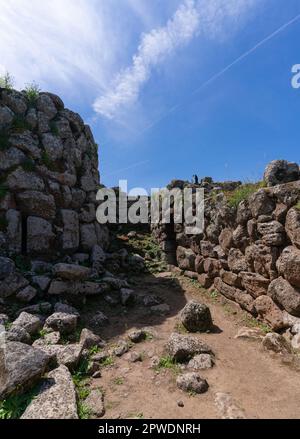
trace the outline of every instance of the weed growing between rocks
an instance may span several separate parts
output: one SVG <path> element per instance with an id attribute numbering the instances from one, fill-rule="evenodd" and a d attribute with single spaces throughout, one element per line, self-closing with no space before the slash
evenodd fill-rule
<path id="1" fill-rule="evenodd" d="M 160 357 L 158 365 L 155 368 L 155 370 L 159 371 L 163 369 L 168 369 L 177 374 L 180 372 L 180 367 L 177 363 L 172 357 L 167 355 L 167 356 Z"/>
<path id="2" fill-rule="evenodd" d="M 12 75 L 8 72 L 7 71 L 4 75 L 0 76 L 0 88 L 3 88 L 10 91 L 11 90 L 13 89 L 14 85 L 14 79 Z"/>
<path id="3" fill-rule="evenodd" d="M 227 197 L 228 205 L 231 207 L 237 208 L 241 201 L 247 200 L 250 196 L 261 188 L 265 187 L 265 182 L 260 182 L 256 183 L 246 183 L 238 187 L 238 188 L 231 192 L 227 193 Z"/>
<path id="4" fill-rule="evenodd" d="M 28 392 L 18 395 L 11 395 L 6 399 L 0 402 L 0 420 L 19 419 L 22 415 L 28 406 L 37 394 L 38 387 L 36 387 Z"/>
<path id="5" fill-rule="evenodd" d="M 28 102 L 31 107 L 34 107 L 41 91 L 40 87 L 34 82 L 31 83 L 26 85 L 25 90 L 25 95 Z"/>
<path id="6" fill-rule="evenodd" d="M 19 133 L 21 133 L 31 128 L 27 121 L 25 120 L 24 116 L 19 115 L 15 115 L 11 125 L 12 131 Z"/>

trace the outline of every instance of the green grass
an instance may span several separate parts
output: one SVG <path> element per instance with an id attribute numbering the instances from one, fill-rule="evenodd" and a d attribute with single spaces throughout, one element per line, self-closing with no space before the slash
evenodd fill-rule
<path id="1" fill-rule="evenodd" d="M 105 367 L 107 366 L 110 366 L 114 364 L 114 360 L 112 356 L 107 357 L 104 361 L 103 359 L 103 362 L 100 364 Z"/>
<path id="2" fill-rule="evenodd" d="M 35 168 L 35 163 L 32 159 L 28 158 L 26 158 L 22 163 L 21 165 L 24 171 L 29 172 L 34 172 Z"/>
<path id="3" fill-rule="evenodd" d="M 16 115 L 13 120 L 11 127 L 13 131 L 20 133 L 29 129 L 30 129 L 30 125 L 28 123 L 25 119 L 24 116 Z"/>
<path id="4" fill-rule="evenodd" d="M 83 402 L 90 394 L 90 390 L 87 386 L 88 382 L 87 372 L 89 364 L 89 359 L 82 359 L 79 364 L 77 368 L 76 372 L 73 373 L 72 377 L 76 390 L 78 415 L 80 419 L 89 419 L 91 415 L 90 411 Z"/>
<path id="5" fill-rule="evenodd" d="M 4 75 L 0 76 L 0 88 L 3 88 L 7 90 L 12 90 L 14 86 L 14 79 L 10 73 L 8 72 L 7 71 Z"/>
<path id="6" fill-rule="evenodd" d="M 7 131 L 5 130 L 1 130 L 0 133 L 0 151 L 2 151 L 6 150 L 9 146 L 9 135 Z"/>
<path id="7" fill-rule="evenodd" d="M 89 350 L 89 354 L 92 355 L 96 354 L 100 352 L 101 352 L 102 349 L 95 345 L 96 346 L 92 346 Z"/>
<path id="8" fill-rule="evenodd" d="M 242 185 L 233 191 L 228 193 L 227 194 L 227 201 L 229 206 L 232 207 L 237 208 L 241 201 L 247 200 L 251 195 L 261 188 L 265 187 L 265 183 L 263 182 L 259 182 L 257 183 L 246 183 Z"/>
<path id="9" fill-rule="evenodd" d="M 162 357 L 161 357 L 158 364 L 155 369 L 157 370 L 166 369 L 172 370 L 175 374 L 179 373 L 180 369 L 180 367 L 174 359 L 173 361 L 173 358 L 169 356 L 164 356 Z"/>
<path id="10" fill-rule="evenodd" d="M 79 401 L 77 405 L 79 419 L 83 419 L 87 420 L 90 419 L 92 414 L 90 410 L 84 403 L 84 401 Z"/>
<path id="11" fill-rule="evenodd" d="M 26 85 L 25 90 L 25 95 L 28 102 L 30 106 L 35 106 L 37 100 L 39 96 L 40 91 L 41 91 L 38 85 L 34 82 L 31 83 Z"/>
<path id="12" fill-rule="evenodd" d="M 6 399 L 0 402 L 0 420 L 11 419 L 17 419 L 21 417 L 27 407 L 37 394 L 37 386 L 29 392 L 18 395 L 14 395 L 10 396 Z"/>

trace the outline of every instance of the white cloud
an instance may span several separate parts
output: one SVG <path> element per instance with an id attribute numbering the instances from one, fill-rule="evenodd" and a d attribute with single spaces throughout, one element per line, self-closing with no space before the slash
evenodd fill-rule
<path id="1" fill-rule="evenodd" d="M 157 0 L 62 0 L 0 0 L 0 72 L 7 70 L 15 77 L 17 89 L 29 82 L 35 81 L 43 88 L 65 95 L 80 96 L 88 103 L 96 98 L 94 108 L 97 113 L 124 124 L 131 116 L 126 111 L 129 106 L 138 102 L 141 91 L 151 76 L 152 70 L 163 63 L 181 47 L 186 45 L 198 35 L 220 38 L 224 29 L 224 21 L 231 23 L 239 20 L 256 0 L 166 0 L 162 2 Z M 131 62 L 128 61 L 138 38 L 140 42 Z M 142 111 L 138 111 L 140 119 L 143 119 Z M 171 16 L 169 20 L 163 18 L 167 16 Z"/>
<path id="2" fill-rule="evenodd" d="M 109 118 L 113 118 L 120 107 L 127 105 L 136 101 L 142 86 L 149 78 L 152 68 L 164 61 L 166 57 L 174 52 L 179 47 L 190 41 L 195 35 L 199 27 L 199 13 L 196 8 L 193 0 L 188 0 L 178 8 L 172 18 L 168 22 L 165 27 L 155 29 L 148 33 L 143 35 L 141 42 L 138 48 L 137 53 L 133 56 L 132 65 L 119 73 L 115 79 L 112 89 L 95 101 L 94 108 L 96 112 Z"/>
<path id="3" fill-rule="evenodd" d="M 137 101 L 142 87 L 149 79 L 154 68 L 162 63 L 179 48 L 185 45 L 198 35 L 202 34 L 207 38 L 223 38 L 225 34 L 225 27 L 228 22 L 232 30 L 250 8 L 258 0 L 185 0 L 178 8 L 164 27 L 160 27 L 142 35 L 137 51 L 132 58 L 132 64 L 118 73 L 114 78 L 110 87 L 105 93 L 97 98 L 94 104 L 94 110 L 99 114 L 110 119 L 117 118 L 122 110 Z"/>
<path id="4" fill-rule="evenodd" d="M 17 86 L 21 87 L 27 82 L 36 81 L 43 87 L 54 87 L 59 90 L 63 90 L 67 87 L 73 92 L 78 86 L 92 90 L 104 88 L 119 65 L 126 42 L 126 33 L 122 21 L 118 26 L 114 26 L 117 11 L 124 15 L 124 1 L 76 0 L 0 0 L 0 69 L 10 71 L 16 79 Z"/>

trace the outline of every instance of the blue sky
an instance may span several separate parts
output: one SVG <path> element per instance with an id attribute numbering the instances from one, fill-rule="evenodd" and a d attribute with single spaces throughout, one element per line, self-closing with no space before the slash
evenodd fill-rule
<path id="1" fill-rule="evenodd" d="M 64 99 L 66 106 L 80 113 L 91 126 L 100 148 L 100 171 L 103 183 L 109 186 L 117 185 L 119 179 L 127 179 L 130 187 L 162 187 L 174 178 L 190 179 L 192 175 L 211 176 L 218 181 L 226 179 L 260 180 L 265 166 L 270 160 L 281 158 L 299 162 L 299 137 L 300 89 L 291 88 L 292 66 L 300 63 L 300 0 L 114 0 L 0 0 L 0 70 L 12 72 L 18 88 L 34 80 L 44 89 L 57 93 Z M 250 50 L 251 52 L 218 76 L 221 71 Z"/>

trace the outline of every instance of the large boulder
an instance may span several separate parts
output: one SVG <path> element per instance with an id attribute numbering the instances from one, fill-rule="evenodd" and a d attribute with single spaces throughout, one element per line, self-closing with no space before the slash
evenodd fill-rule
<path id="1" fill-rule="evenodd" d="M 277 185 L 294 181 L 299 180 L 300 177 L 299 166 L 297 163 L 289 162 L 285 160 L 275 160 L 268 164 L 265 170 L 264 176 L 264 180 L 269 187 Z"/>
<path id="2" fill-rule="evenodd" d="M 241 271 L 240 276 L 242 280 L 242 286 L 246 289 L 249 294 L 255 298 L 267 294 L 269 283 L 270 285 L 270 280 L 256 273 L 248 272 L 242 272 Z"/>
<path id="3" fill-rule="evenodd" d="M 30 216 L 27 220 L 27 249 L 30 254 L 42 254 L 50 252 L 55 235 L 52 228 L 52 224 L 44 219 L 36 217 Z"/>
<path id="4" fill-rule="evenodd" d="M 265 190 L 264 189 L 260 189 L 252 195 L 250 196 L 249 200 L 249 204 L 253 218 L 257 218 L 261 215 L 267 215 L 272 213 L 275 208 L 275 203 L 273 199 L 269 197 Z"/>
<path id="5" fill-rule="evenodd" d="M 286 232 L 291 241 L 296 247 L 300 248 L 300 209 L 296 208 L 293 208 L 288 211 L 286 219 L 286 223 L 285 226 Z"/>
<path id="6" fill-rule="evenodd" d="M 280 275 L 282 276 L 290 283 L 294 286 L 300 288 L 300 250 L 293 246 L 289 246 L 284 249 L 280 257 L 277 261 L 277 268 Z"/>
<path id="7" fill-rule="evenodd" d="M 278 248 L 274 247 L 270 247 L 263 244 L 259 244 L 257 243 L 247 247 L 245 251 L 245 255 L 249 270 L 242 270 L 245 271 L 251 271 L 259 274 L 266 278 L 268 278 L 272 280 L 277 277 L 276 262 L 278 255 Z"/>
<path id="8" fill-rule="evenodd" d="M 257 314 L 254 306 L 254 301 L 253 297 L 244 290 L 240 290 L 240 289 L 229 285 L 223 282 L 221 278 L 215 278 L 214 283 L 215 288 L 228 299 L 236 302 L 244 309 L 253 314 Z"/>
<path id="9" fill-rule="evenodd" d="M 28 312 L 22 312 L 16 320 L 12 323 L 12 327 L 20 327 L 26 330 L 30 335 L 34 335 L 35 334 L 42 328 L 42 324 L 43 320 L 40 316 L 27 313 Z"/>
<path id="10" fill-rule="evenodd" d="M 194 372 L 188 372 L 183 374 L 179 375 L 176 381 L 177 385 L 178 388 L 185 391 L 186 392 L 193 392 L 198 394 L 205 393 L 208 389 L 208 384 L 206 380 L 202 378 L 201 377 L 198 373 Z"/>
<path id="11" fill-rule="evenodd" d="M 0 348 L 0 362 L 2 362 L 0 369 L 0 400 L 12 393 L 19 392 L 28 388 L 34 384 L 45 372 L 48 365 L 51 359 L 48 355 L 41 351 L 25 344 L 17 342 L 7 342 Z"/>
<path id="12" fill-rule="evenodd" d="M 97 388 L 93 389 L 92 389 L 90 393 L 86 399 L 85 399 L 84 403 L 88 410 L 92 418 L 99 418 L 103 416 L 104 416 L 105 412 L 104 400 L 104 396 L 101 390 Z"/>
<path id="13" fill-rule="evenodd" d="M 77 280 L 85 280 L 90 276 L 91 272 L 91 270 L 87 267 L 82 266 L 74 264 L 58 263 L 60 264 L 56 264 L 53 268 L 54 275 L 64 280 L 76 281 Z"/>
<path id="14" fill-rule="evenodd" d="M 177 259 L 178 265 L 181 269 L 191 271 L 195 271 L 195 262 L 196 256 L 194 252 L 190 249 L 188 249 L 179 246 L 177 249 Z"/>
<path id="15" fill-rule="evenodd" d="M 254 302 L 254 305 L 260 319 L 264 322 L 271 327 L 272 330 L 276 331 L 282 329 L 286 327 L 282 311 L 280 309 L 269 296 L 263 295 L 257 298 Z"/>
<path id="16" fill-rule="evenodd" d="M 38 393 L 29 405 L 20 419 L 78 419 L 75 387 L 70 373 L 65 366 L 62 365 L 49 373 L 40 387 Z"/>
<path id="17" fill-rule="evenodd" d="M 287 341 L 282 335 L 275 333 L 269 333 L 263 338 L 262 343 L 262 345 L 264 349 L 272 351 L 276 353 L 288 354 L 291 353 L 291 347 Z"/>
<path id="18" fill-rule="evenodd" d="M 284 244 L 286 239 L 285 231 L 283 225 L 279 222 L 275 220 L 274 221 L 264 222 L 258 222 L 257 227 L 257 229 L 260 235 L 262 235 L 262 241 L 265 245 L 272 246 L 280 246 Z"/>
<path id="19" fill-rule="evenodd" d="M 183 325 L 188 331 L 193 332 L 205 332 L 211 330 L 213 325 L 210 309 L 204 304 L 199 303 L 194 301 L 189 301 L 181 312 L 180 318 Z"/>
<path id="20" fill-rule="evenodd" d="M 52 361 L 58 365 L 63 365 L 67 367 L 71 370 L 74 370 L 78 364 L 82 354 L 83 346 L 78 343 L 64 345 L 58 344 L 50 344 L 49 342 L 45 343 L 46 342 L 38 340 L 32 345 L 35 347 L 46 353 L 50 358 L 51 356 Z"/>
<path id="21" fill-rule="evenodd" d="M 235 248 L 231 248 L 229 251 L 228 256 L 228 265 L 230 270 L 236 273 L 243 271 L 247 271 L 248 267 L 245 256 L 243 254 L 240 250 Z"/>
<path id="22" fill-rule="evenodd" d="M 47 319 L 45 323 L 45 327 L 47 328 L 51 328 L 52 330 L 61 332 L 63 334 L 70 334 L 75 332 L 77 324 L 78 317 L 76 314 L 72 314 L 60 312 L 56 312 L 47 318 Z"/>
<path id="23" fill-rule="evenodd" d="M 167 343 L 166 348 L 167 351 L 173 360 L 181 362 L 187 361 L 197 354 L 205 353 L 214 354 L 210 346 L 209 346 L 200 339 L 194 336 L 188 335 L 183 335 L 176 333 L 172 333 Z"/>
<path id="24" fill-rule="evenodd" d="M 17 195 L 18 207 L 23 213 L 29 215 L 34 215 L 43 218 L 47 220 L 55 218 L 55 209 L 56 209 L 53 195 L 47 195 L 39 192 L 33 191 L 26 191 Z"/>
<path id="25" fill-rule="evenodd" d="M 268 291 L 268 295 L 278 304 L 284 308 L 287 312 L 297 317 L 300 317 L 300 290 L 295 288 L 286 280 L 281 276 L 270 283 Z"/>

